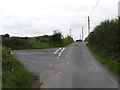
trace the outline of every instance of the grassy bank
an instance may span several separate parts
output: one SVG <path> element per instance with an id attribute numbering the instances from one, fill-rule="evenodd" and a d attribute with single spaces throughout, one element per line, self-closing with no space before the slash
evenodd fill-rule
<path id="1" fill-rule="evenodd" d="M 107 20 L 106 20 L 102 22 L 94 28 L 94 29 L 89 35 L 86 39 L 86 41 L 87 41 L 89 45 L 88 46 L 93 53 L 99 61 L 107 67 L 114 73 L 120 76 L 120 70 L 118 69 L 119 67 L 118 68 L 120 61 L 120 38 L 119 40 L 120 36 L 120 31 L 119 26 L 120 22 L 120 18 L 115 18 L 117 19 Z"/>
<path id="2" fill-rule="evenodd" d="M 100 63 L 107 67 L 110 71 L 119 76 L 120 76 L 120 70 L 118 68 L 119 65 L 117 64 L 119 64 L 117 60 L 113 60 L 113 58 L 111 58 L 111 56 L 103 49 L 96 46 L 93 46 L 89 44 L 87 44 L 87 46 L 96 58 L 98 60 L 99 60 Z"/>
<path id="3" fill-rule="evenodd" d="M 73 38 L 69 37 L 63 39 L 64 45 L 65 46 L 67 46 L 73 43 L 74 43 L 74 42 Z"/>
<path id="4" fill-rule="evenodd" d="M 32 72 L 28 71 L 21 63 L 12 56 L 11 57 L 10 52 L 7 48 L 3 47 L 2 50 L 2 72 L 3 70 L 2 75 L 2 88 L 28 88 L 32 86 L 34 80 L 34 76 Z"/>

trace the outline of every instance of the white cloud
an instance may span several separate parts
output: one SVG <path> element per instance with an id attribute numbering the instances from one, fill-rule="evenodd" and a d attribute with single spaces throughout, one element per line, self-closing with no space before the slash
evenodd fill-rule
<path id="1" fill-rule="evenodd" d="M 0 30 L 1 34 L 8 33 L 15 36 L 15 35 L 20 36 L 31 36 L 47 34 L 52 34 L 52 31 L 57 28 L 61 30 L 64 35 L 68 35 L 69 33 L 69 29 L 72 28 L 73 37 L 78 38 L 80 37 L 81 30 L 80 32 L 82 25 L 84 28 L 84 37 L 87 36 L 87 19 L 86 17 L 91 13 L 93 9 L 96 4 L 97 0 L 0 0 Z M 91 27 L 92 29 L 98 24 L 102 21 L 106 19 L 116 18 L 117 16 L 117 5 L 119 0 L 100 0 L 98 6 L 90 18 L 91 20 Z"/>

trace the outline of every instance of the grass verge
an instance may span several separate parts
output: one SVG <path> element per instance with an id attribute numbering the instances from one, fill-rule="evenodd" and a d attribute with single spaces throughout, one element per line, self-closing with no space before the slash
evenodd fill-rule
<path id="1" fill-rule="evenodd" d="M 67 40 L 63 40 L 63 45 L 56 45 L 58 46 L 50 45 L 47 41 L 46 43 L 42 42 L 33 42 L 31 46 L 20 46 L 12 48 L 14 50 L 19 50 L 23 49 L 23 50 L 36 49 L 46 49 L 53 48 L 64 47 L 69 45 L 73 43 L 75 41 L 69 40 L 65 39 Z"/>
<path id="2" fill-rule="evenodd" d="M 29 88 L 33 85 L 34 79 L 34 74 L 26 69 L 21 63 L 12 56 L 10 54 L 9 50 L 7 48 L 3 47 L 2 50 L 3 48 L 2 53 L 3 51 L 2 56 L 2 83 L 3 81 L 2 86 L 2 88 Z"/>
<path id="3" fill-rule="evenodd" d="M 74 41 L 71 37 L 67 37 L 69 38 L 64 38 L 63 41 L 64 45 L 62 46 L 67 46 L 75 42 Z"/>
<path id="4" fill-rule="evenodd" d="M 19 50 L 24 49 L 22 50 L 35 49 L 42 49 L 55 48 L 55 46 L 50 46 L 49 43 L 34 43 L 30 46 L 28 46 L 20 47 L 22 46 L 14 48 L 13 50 Z"/>
<path id="5" fill-rule="evenodd" d="M 99 62 L 105 66 L 112 72 L 118 76 L 120 77 L 120 70 L 118 69 L 119 67 L 118 68 L 119 64 L 117 61 L 116 61 L 110 58 L 110 57 L 105 50 L 102 49 L 95 46 L 93 46 L 89 44 L 87 44 L 87 46 L 96 58 Z"/>

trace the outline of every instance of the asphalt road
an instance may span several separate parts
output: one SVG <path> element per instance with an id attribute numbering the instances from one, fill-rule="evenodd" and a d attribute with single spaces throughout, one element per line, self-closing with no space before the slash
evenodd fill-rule
<path id="1" fill-rule="evenodd" d="M 21 61 L 30 71 L 34 72 L 39 73 L 40 78 L 40 82 L 41 82 L 44 84 L 40 87 L 45 88 L 118 88 L 118 81 L 117 77 L 112 74 L 112 73 L 99 63 L 91 53 L 86 47 L 86 44 L 83 42 L 77 42 L 65 48 L 63 48 L 46 49 L 36 50 L 15 50 L 14 53 L 17 59 Z"/>

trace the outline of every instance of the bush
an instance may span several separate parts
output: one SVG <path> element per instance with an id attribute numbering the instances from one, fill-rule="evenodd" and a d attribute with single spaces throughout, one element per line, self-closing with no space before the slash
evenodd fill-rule
<path id="1" fill-rule="evenodd" d="M 118 26 L 120 26 L 119 20 L 120 20 L 120 19 L 114 19 L 116 20 L 107 20 L 103 22 L 95 28 L 93 32 L 92 31 L 88 37 L 87 36 L 88 43 L 94 46 L 96 46 L 102 49 L 106 50 L 106 52 L 107 52 L 109 56 L 115 56 L 113 57 L 118 59 L 120 56 L 119 57 L 120 53 L 120 35 L 119 37 L 120 33 L 120 30 Z"/>
<path id="2" fill-rule="evenodd" d="M 63 43 L 62 36 L 61 32 L 57 31 L 54 31 L 54 34 L 51 36 L 50 45 L 57 46 L 63 46 Z"/>
<path id="3" fill-rule="evenodd" d="M 10 50 L 6 49 L 8 48 L 3 47 L 2 50 L 2 87 L 5 88 L 27 88 L 31 87 L 31 86 L 33 83 L 34 78 L 33 73 L 29 72 L 21 63 L 12 56 L 10 54 Z"/>
<path id="4" fill-rule="evenodd" d="M 17 37 L 3 37 L 2 41 L 3 39 L 3 46 L 10 47 L 8 48 L 14 49 L 18 49 L 22 47 L 23 48 L 30 47 L 31 45 L 28 41 L 28 40 L 23 38 Z"/>
<path id="5" fill-rule="evenodd" d="M 66 46 L 74 42 L 73 38 L 69 36 L 63 39 L 64 45 L 65 46 Z"/>

